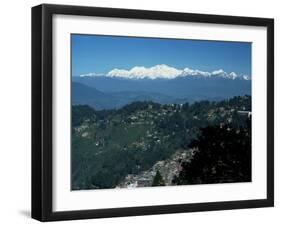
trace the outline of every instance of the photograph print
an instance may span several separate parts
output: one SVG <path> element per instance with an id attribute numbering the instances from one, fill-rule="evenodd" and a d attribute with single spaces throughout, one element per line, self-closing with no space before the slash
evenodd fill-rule
<path id="1" fill-rule="evenodd" d="M 71 76 L 72 80 L 71 105 L 72 124 L 71 137 L 71 190 L 102 189 L 116 189 L 164 186 L 188 186 L 202 184 L 239 183 L 252 182 L 251 135 L 251 96 L 252 78 L 251 73 L 252 47 L 250 42 L 243 42 L 135 37 L 83 34 L 71 34 Z"/>

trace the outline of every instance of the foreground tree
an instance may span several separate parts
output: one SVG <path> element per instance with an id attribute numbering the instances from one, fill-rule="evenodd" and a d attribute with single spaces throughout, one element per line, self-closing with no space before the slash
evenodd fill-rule
<path id="1" fill-rule="evenodd" d="M 163 178 L 158 170 L 157 170 L 156 174 L 153 180 L 152 186 L 165 186 L 165 183 Z"/>
<path id="2" fill-rule="evenodd" d="M 247 125 L 243 128 L 231 128 L 230 126 L 218 127 L 207 127 L 201 130 L 201 134 L 198 139 L 191 142 L 190 147 L 196 150 L 196 152 L 191 162 L 186 162 L 182 163 L 182 170 L 179 174 L 179 176 L 174 178 L 174 183 L 179 185 L 190 184 L 205 184 L 216 183 L 239 182 L 244 182 L 251 181 L 251 129 L 250 120 L 248 120 Z"/>

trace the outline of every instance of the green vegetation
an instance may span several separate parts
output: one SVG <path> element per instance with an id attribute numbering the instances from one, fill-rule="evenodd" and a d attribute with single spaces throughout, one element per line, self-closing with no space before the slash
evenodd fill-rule
<path id="1" fill-rule="evenodd" d="M 238 129 L 230 127 L 230 125 L 226 125 L 222 127 L 208 127 L 201 129 L 201 133 L 197 140 L 191 141 L 190 147 L 195 149 L 196 151 L 191 162 L 186 162 L 182 163 L 182 170 L 179 175 L 179 176 L 174 179 L 174 183 L 178 185 L 191 184 L 205 184 L 216 183 L 239 182 L 251 181 L 251 123 L 248 119 L 245 126 Z"/>
<path id="2" fill-rule="evenodd" d="M 165 186 L 165 182 L 164 182 L 163 178 L 158 170 L 157 171 L 155 177 L 153 179 L 152 186 Z"/>
<path id="3" fill-rule="evenodd" d="M 138 174 L 143 171 L 150 169 L 157 161 L 169 159 L 178 149 L 188 150 L 192 141 L 198 138 L 202 132 L 201 128 L 217 126 L 221 127 L 231 124 L 232 128 L 236 128 L 245 127 L 246 123 L 247 115 L 241 115 L 238 111 L 251 111 L 251 96 L 242 96 L 219 102 L 215 102 L 203 101 L 192 104 L 171 104 L 163 105 L 151 102 L 135 102 L 117 110 L 107 110 L 97 111 L 85 105 L 72 106 L 72 190 L 103 188 L 115 188 L 129 174 Z M 157 179 L 157 185 L 162 181 Z"/>

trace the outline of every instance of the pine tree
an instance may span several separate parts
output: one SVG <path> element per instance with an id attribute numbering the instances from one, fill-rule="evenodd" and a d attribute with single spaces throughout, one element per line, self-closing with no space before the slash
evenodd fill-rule
<path id="1" fill-rule="evenodd" d="M 157 170 L 156 174 L 153 180 L 152 186 L 165 186 L 165 183 L 163 178 L 158 170 Z"/>

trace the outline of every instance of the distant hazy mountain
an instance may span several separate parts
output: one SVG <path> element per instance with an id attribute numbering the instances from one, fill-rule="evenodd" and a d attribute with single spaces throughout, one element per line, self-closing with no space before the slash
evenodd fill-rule
<path id="1" fill-rule="evenodd" d="M 103 109 L 107 109 L 114 108 L 116 105 L 117 99 L 113 96 L 109 94 L 106 94 L 92 87 L 75 82 L 72 82 L 72 104 L 76 105 L 78 104 L 82 105 L 86 104 L 91 106 L 98 110 Z"/>
<path id="2" fill-rule="evenodd" d="M 129 103 L 136 101 L 151 101 L 163 104 L 170 103 L 181 103 L 198 101 L 203 100 L 220 100 L 242 95 L 251 95 L 251 81 L 249 76 L 243 75 L 238 75 L 234 72 L 228 73 L 220 69 L 212 72 L 207 72 L 186 68 L 181 70 L 165 65 L 157 65 L 149 68 L 141 67 L 135 67 L 129 70 L 119 69 L 114 69 L 106 74 L 99 74 L 91 73 L 72 77 L 73 87 L 73 104 L 87 104 L 97 109 L 106 109 L 119 108 Z"/>
<path id="3" fill-rule="evenodd" d="M 119 108 L 130 103 L 137 101 L 152 101 L 158 103 L 164 104 L 171 103 L 183 103 L 187 101 L 183 99 L 178 99 L 165 95 L 157 93 L 152 92 L 136 91 L 132 91 L 114 92 L 116 93 L 109 92 L 105 93 L 100 91 L 95 88 L 76 82 L 72 82 L 72 104 L 77 105 L 83 105 L 85 104 L 91 106 L 96 110 L 107 109 Z"/>
<path id="4" fill-rule="evenodd" d="M 200 101 L 205 99 L 210 100 L 219 100 L 241 95 L 251 94 L 251 81 L 236 79 L 235 80 L 220 78 L 203 78 L 185 77 L 168 80 L 164 79 L 157 79 L 151 80 L 147 79 L 137 80 L 116 78 L 104 77 L 73 77 L 73 81 L 88 86 L 88 89 L 76 87 L 76 92 L 74 86 L 73 100 L 74 104 L 80 103 L 89 104 L 98 108 L 106 108 L 119 107 L 131 102 L 138 100 L 150 100 L 161 103 L 175 103 Z M 92 91 L 88 90 L 90 87 L 94 89 Z"/>

